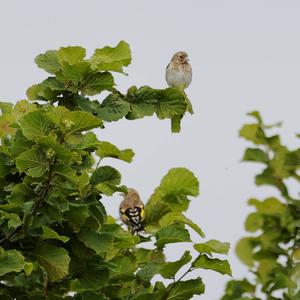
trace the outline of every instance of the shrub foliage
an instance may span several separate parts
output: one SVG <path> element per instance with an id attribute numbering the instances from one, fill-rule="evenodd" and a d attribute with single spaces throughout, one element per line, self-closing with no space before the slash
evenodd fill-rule
<path id="1" fill-rule="evenodd" d="M 239 258 L 248 268 L 253 275 L 251 279 L 237 280 L 230 281 L 226 288 L 226 293 L 221 300 L 258 300 L 262 299 L 273 300 L 300 300 L 300 199 L 291 195 L 287 186 L 293 182 L 299 183 L 300 179 L 299 173 L 300 163 L 300 149 L 290 150 L 282 144 L 279 135 L 267 133 L 280 124 L 271 125 L 265 125 L 259 113 L 255 111 L 250 114 L 257 122 L 244 125 L 240 131 L 240 135 L 256 146 L 246 149 L 243 157 L 243 161 L 261 163 L 264 167 L 262 172 L 255 177 L 256 186 L 271 185 L 279 191 L 281 197 L 270 197 L 264 200 L 250 199 L 247 203 L 255 209 L 249 214 L 245 222 L 245 228 L 251 235 L 241 239 L 236 246 L 236 251 Z"/>
<path id="2" fill-rule="evenodd" d="M 185 93 L 172 87 L 160 90 L 145 86 L 139 88 L 132 86 L 125 95 L 116 89 L 112 72 L 124 73 L 124 68 L 131 63 L 131 53 L 127 43 L 122 41 L 115 47 L 106 47 L 96 50 L 89 59 L 84 48 L 75 46 L 48 51 L 36 57 L 35 63 L 51 75 L 45 80 L 30 87 L 27 91 L 28 100 L 21 100 L 14 105 L 1 101 L 0 132 L 1 141 L 0 152 L 0 299 L 87 299 L 91 300 L 118 299 L 152 300 L 161 299 L 185 300 L 204 293 L 204 284 L 198 274 L 186 280 L 185 276 L 196 269 L 209 269 L 219 273 L 232 275 L 228 261 L 214 256 L 227 254 L 230 245 L 214 240 L 198 243 L 192 243 L 189 230 L 194 230 L 201 239 L 205 236 L 200 227 L 183 214 L 189 208 L 190 198 L 199 195 L 199 182 L 192 172 L 184 168 L 175 168 L 169 171 L 155 190 L 146 205 L 146 234 L 139 236 L 132 235 L 107 213 L 101 201 L 102 195 L 111 196 L 116 192 L 126 192 L 127 187 L 121 184 L 121 175 L 117 169 L 104 163 L 107 157 L 130 163 L 135 155 L 131 149 L 121 149 L 107 141 L 99 140 L 93 130 L 125 117 L 129 120 L 155 115 L 160 119 L 171 119 L 174 132 L 179 130 L 180 121 L 187 109 Z M 188 242 L 193 246 L 193 253 L 187 249 L 177 261 L 167 261 L 165 254 L 166 244 Z M 101 101 L 89 98 L 101 94 L 106 94 Z"/>

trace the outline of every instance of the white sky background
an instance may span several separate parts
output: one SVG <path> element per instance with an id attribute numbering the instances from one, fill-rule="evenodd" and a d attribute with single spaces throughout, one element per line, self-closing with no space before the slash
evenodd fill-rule
<path id="1" fill-rule="evenodd" d="M 259 166 L 239 162 L 247 142 L 238 138 L 238 131 L 242 124 L 250 120 L 244 114 L 255 109 L 260 110 L 266 121 L 270 123 L 281 120 L 285 123 L 280 131 L 284 136 L 283 140 L 291 146 L 298 145 L 294 133 L 299 132 L 300 66 L 300 1 L 229 0 L 183 1 L 171 0 L 157 1 L 135 0 L 111 1 L 56 0 L 46 1 L 22 0 L 0 1 L 0 35 L 1 39 L 0 58 L 0 100 L 14 102 L 25 97 L 25 91 L 27 87 L 46 78 L 47 74 L 36 67 L 33 61 L 35 56 L 47 50 L 69 45 L 80 45 L 86 47 L 90 55 L 95 48 L 110 45 L 114 46 L 124 38 L 131 46 L 133 61 L 127 70 L 129 77 L 117 75 L 117 85 L 123 92 L 131 85 L 149 85 L 156 88 L 166 87 L 164 76 L 165 68 L 174 52 L 184 50 L 188 52 L 193 69 L 193 81 L 187 93 L 193 103 L 195 114 L 184 119 L 181 134 L 171 134 L 169 121 L 161 121 L 153 117 L 135 121 L 121 121 L 107 125 L 105 131 L 99 131 L 99 138 L 110 141 L 122 148 L 134 148 L 136 156 L 132 164 L 107 161 L 117 167 L 123 175 L 123 183 L 137 189 L 145 202 L 167 171 L 173 167 L 183 166 L 192 170 L 200 180 L 201 196 L 193 200 L 187 215 L 201 226 L 209 239 L 214 238 L 230 242 L 233 249 L 237 240 L 244 234 L 243 221 L 250 210 L 245 201 L 254 196 L 261 198 L 278 194 L 271 188 L 257 188 L 253 183 L 253 176 L 260 170 Z M 205 295 L 194 299 L 216 300 L 220 298 L 224 284 L 229 278 L 212 272 L 201 272 L 207 287 Z M 236 258 L 231 249 L 230 259 L 235 279 L 246 274 L 246 270 Z M 116 197 L 104 200 L 110 214 L 116 216 L 120 198 Z M 173 260 L 182 254 L 182 248 L 177 247 L 170 250 L 170 256 Z"/>

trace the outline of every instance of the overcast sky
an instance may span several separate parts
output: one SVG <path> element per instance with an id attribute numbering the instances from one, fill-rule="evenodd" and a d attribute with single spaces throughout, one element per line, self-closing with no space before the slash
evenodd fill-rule
<path id="1" fill-rule="evenodd" d="M 1 40 L 0 57 L 0 100 L 14 102 L 25 97 L 26 87 L 44 79 L 47 74 L 35 66 L 33 61 L 35 56 L 47 50 L 69 45 L 80 45 L 87 48 L 90 55 L 95 48 L 116 44 L 121 40 L 126 40 L 131 46 L 133 61 L 127 70 L 129 77 L 117 76 L 117 83 L 122 92 L 132 85 L 142 86 L 146 84 L 156 88 L 166 87 L 164 76 L 165 68 L 174 52 L 181 50 L 188 52 L 193 69 L 193 82 L 186 92 L 193 103 L 195 114 L 184 119 L 181 134 L 171 134 L 169 121 L 160 121 L 153 117 L 130 122 L 126 120 L 108 125 L 104 131 L 99 131 L 99 138 L 110 141 L 121 147 L 129 147 L 135 150 L 136 156 L 132 164 L 111 162 L 123 173 L 123 183 L 137 189 L 145 202 L 170 168 L 181 166 L 190 168 L 200 180 L 201 195 L 193 200 L 187 215 L 201 226 L 209 239 L 214 238 L 230 242 L 234 248 L 236 241 L 244 234 L 243 222 L 250 210 L 246 204 L 247 199 L 254 196 L 261 198 L 278 194 L 271 188 L 257 188 L 253 183 L 253 176 L 260 170 L 259 166 L 239 162 L 247 142 L 238 138 L 238 131 L 242 124 L 250 120 L 244 115 L 251 110 L 260 110 L 267 123 L 282 120 L 284 124 L 281 130 L 285 141 L 290 147 L 298 145 L 294 133 L 299 132 L 300 94 L 300 1 L 256 0 L 205 0 L 184 1 L 170 0 L 157 1 L 135 0 L 106 1 L 96 0 L 25 0 L 0 1 L 0 36 Z M 229 278 L 210 272 L 201 272 L 207 285 L 206 294 L 193 299 L 218 300 L 222 293 L 224 284 Z M 229 257 L 235 279 L 246 274 L 246 270 L 236 258 L 232 249 Z M 116 197 L 104 200 L 109 212 L 116 216 L 120 198 Z M 181 255 L 182 248 L 170 249 L 170 258 L 175 259 Z"/>

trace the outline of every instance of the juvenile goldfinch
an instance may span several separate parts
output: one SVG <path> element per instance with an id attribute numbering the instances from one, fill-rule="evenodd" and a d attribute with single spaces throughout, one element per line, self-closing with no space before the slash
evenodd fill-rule
<path id="1" fill-rule="evenodd" d="M 145 216 L 144 205 L 140 198 L 140 197 L 137 191 L 131 188 L 128 188 L 127 194 L 124 194 L 124 198 L 120 205 L 119 209 L 120 217 L 123 223 L 127 225 L 131 230 L 132 234 L 137 234 L 142 231 L 144 231 L 144 226 Z"/>
<path id="2" fill-rule="evenodd" d="M 190 64 L 189 63 L 189 59 L 187 53 L 183 51 L 178 51 L 180 52 L 175 53 L 172 58 L 166 69 L 166 80 L 169 86 L 178 88 L 185 89 L 189 86 L 192 80 L 192 68 Z"/>
<path id="3" fill-rule="evenodd" d="M 179 89 L 182 90 L 186 89 L 190 84 L 192 80 L 192 68 L 189 62 L 189 59 L 187 53 L 183 51 L 178 51 L 180 52 L 175 53 L 172 58 L 166 69 L 166 71 L 165 75 L 167 83 L 170 87 L 174 87 Z M 192 105 L 190 101 L 186 95 L 184 91 L 183 91 L 187 105 L 187 111 L 193 114 L 193 110 Z"/>

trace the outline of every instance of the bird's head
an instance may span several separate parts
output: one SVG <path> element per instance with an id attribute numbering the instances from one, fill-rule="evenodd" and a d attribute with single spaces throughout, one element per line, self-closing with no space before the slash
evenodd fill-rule
<path id="1" fill-rule="evenodd" d="M 178 51 L 180 52 L 175 53 L 172 59 L 172 61 L 176 62 L 177 63 L 185 64 L 188 63 L 189 60 L 188 55 L 187 53 L 183 51 Z"/>

